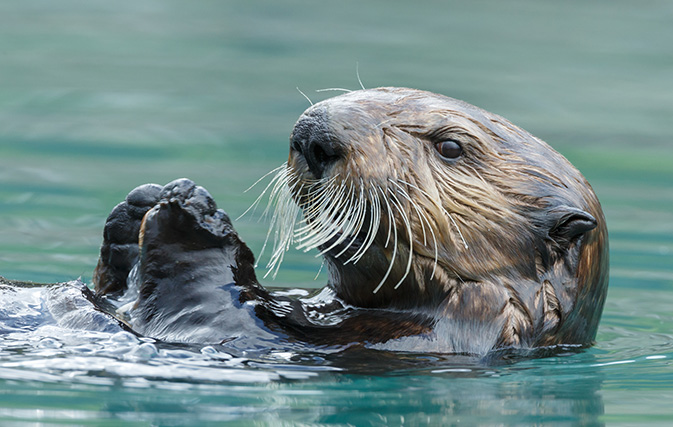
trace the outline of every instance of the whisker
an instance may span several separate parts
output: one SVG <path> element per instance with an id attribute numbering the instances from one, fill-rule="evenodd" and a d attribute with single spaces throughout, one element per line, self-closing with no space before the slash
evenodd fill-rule
<path id="1" fill-rule="evenodd" d="M 370 210 L 370 224 L 367 233 L 359 250 L 355 252 L 352 257 L 347 260 L 344 264 L 351 262 L 355 264 L 359 261 L 366 251 L 372 244 L 378 231 L 380 224 L 380 220 L 381 208 L 378 193 L 370 188 L 368 191 L 369 193 L 369 199 L 371 207 Z M 364 185 L 361 178 L 361 189 Z"/>
<path id="2" fill-rule="evenodd" d="M 389 182 L 390 182 L 397 187 L 397 192 L 403 196 L 410 204 L 416 211 L 420 219 L 420 211 L 417 205 L 406 192 L 398 183 L 393 180 L 389 178 Z M 425 245 L 427 244 L 427 240 L 425 228 L 422 221 L 420 221 L 423 237 L 423 244 Z"/>
<path id="3" fill-rule="evenodd" d="M 413 234 L 411 228 L 410 222 L 399 200 L 395 194 L 389 189 L 393 206 L 395 206 L 401 216 L 406 228 L 408 233 L 409 243 L 409 253 L 407 265 L 405 272 L 403 276 L 399 281 L 392 289 L 397 289 L 401 285 L 408 275 L 411 269 L 412 262 L 413 258 Z M 395 243 L 397 244 L 397 240 Z"/>
<path id="4" fill-rule="evenodd" d="M 395 119 L 391 118 L 386 120 L 385 120 L 379 123 L 379 124 L 375 127 L 380 128 L 385 124 L 394 120 Z"/>
<path id="5" fill-rule="evenodd" d="M 289 248 L 293 241 L 293 230 L 296 219 L 300 212 L 300 208 L 293 202 L 291 195 L 289 186 L 283 186 L 283 196 L 277 203 L 277 208 L 272 217 L 269 232 L 275 228 L 274 239 L 274 249 L 267 267 L 268 270 L 264 277 L 267 277 L 273 271 L 273 278 L 275 278 L 285 253 Z M 269 234 L 266 235 L 268 240 Z"/>
<path id="6" fill-rule="evenodd" d="M 305 249 L 305 252 L 316 247 L 332 238 L 339 231 L 340 223 L 335 223 L 337 219 L 341 218 L 344 211 L 342 208 L 349 200 L 343 196 L 346 190 L 344 185 L 339 185 L 340 188 L 335 197 L 326 200 L 327 206 L 320 209 L 319 215 L 309 223 L 307 222 L 310 231 L 300 238 L 302 242 L 296 249 Z M 314 223 L 317 224 L 318 230 L 315 229 Z"/>
<path id="7" fill-rule="evenodd" d="M 280 170 L 276 177 L 272 180 L 264 191 L 264 194 L 273 183 L 274 187 L 270 195 L 265 211 L 262 216 L 268 215 L 270 207 L 274 200 L 274 194 L 278 191 L 279 181 L 287 185 L 288 177 L 288 173 L 286 169 Z M 259 260 L 261 259 L 264 252 L 268 243 L 269 238 L 271 234 L 274 229 L 275 225 L 274 221 L 271 221 L 261 250 L 258 258 L 255 264 L 255 268 L 258 267 Z"/>
<path id="8" fill-rule="evenodd" d="M 315 184 L 309 187 L 306 197 L 311 198 L 311 204 L 310 208 L 304 210 L 303 215 L 303 219 L 299 222 L 303 225 L 295 231 L 299 241 L 306 239 L 306 237 L 301 237 L 302 235 L 314 233 L 315 231 L 315 226 L 310 224 L 319 220 L 318 215 L 323 212 L 325 204 L 329 205 L 339 191 L 340 187 L 332 185 L 320 187 L 318 187 L 318 191 L 314 190 Z M 313 193 L 319 193 L 314 196 Z"/>
<path id="9" fill-rule="evenodd" d="M 488 184 L 487 182 L 479 172 L 477 169 L 472 166 L 468 165 L 467 166 L 470 170 L 470 172 L 478 177 L 484 184 Z"/>
<path id="10" fill-rule="evenodd" d="M 446 213 L 456 229 L 462 241 L 465 248 L 465 249 L 469 249 L 468 245 L 458 225 L 453 217 L 449 212 L 444 209 L 445 214 Z"/>
<path id="11" fill-rule="evenodd" d="M 423 246 L 429 245 L 431 239 L 434 252 L 434 260 L 431 279 L 436 275 L 439 248 L 435 226 L 421 204 L 417 203 L 411 195 L 411 189 L 418 191 L 438 206 L 448 217 L 465 247 L 468 246 L 457 222 L 450 213 L 424 190 L 406 181 L 389 179 L 388 189 L 378 185 L 367 186 L 361 177 L 357 187 L 350 180 L 350 173 L 344 178 L 334 175 L 327 179 L 304 181 L 286 163 L 263 175 L 250 189 L 270 175 L 275 174 L 259 196 L 243 215 L 258 206 L 263 197 L 268 196 L 268 203 L 262 216 L 270 215 L 272 204 L 275 208 L 260 256 L 264 253 L 273 236 L 273 248 L 264 277 L 271 275 L 275 278 L 286 253 L 292 245 L 304 252 L 327 245 L 318 252 L 319 257 L 339 247 L 340 251 L 333 256 L 341 257 L 352 248 L 357 247 L 343 264 L 359 262 L 379 235 L 381 224 L 385 217 L 388 223 L 384 248 L 390 248 L 389 264 L 383 277 L 373 290 L 376 294 L 389 279 L 395 266 L 399 251 L 400 237 L 397 226 L 405 227 L 409 246 L 405 271 L 392 289 L 398 289 L 411 273 L 415 249 L 414 235 L 411 218 L 415 215 L 421 228 Z M 318 273 L 322 271 L 324 260 Z"/>
<path id="12" fill-rule="evenodd" d="M 362 228 L 363 223 L 366 216 L 366 202 L 364 199 L 364 190 L 361 184 L 359 194 L 356 201 L 356 210 L 351 222 L 352 226 L 348 230 L 344 230 L 344 235 L 351 235 L 352 237 L 349 243 L 337 254 L 334 256 L 337 258 L 344 254 L 355 242 Z"/>
<path id="13" fill-rule="evenodd" d="M 245 190 L 244 193 L 246 193 L 256 186 L 258 183 L 268 176 L 274 173 L 276 173 L 282 169 L 286 169 L 288 167 L 288 163 L 284 161 L 284 163 L 268 172 L 261 177 Z"/>
<path id="14" fill-rule="evenodd" d="M 417 213 L 422 228 L 424 245 L 427 245 L 427 241 L 426 237 L 425 228 L 423 222 L 427 223 L 429 231 L 431 235 L 433 240 L 434 254 L 434 259 L 433 268 L 430 279 L 431 280 L 433 279 L 435 274 L 438 262 L 438 248 L 436 236 L 434 232 L 433 227 L 430 222 L 427 216 L 421 209 L 418 205 L 399 184 L 391 179 L 388 180 L 399 188 L 397 189 L 411 205 Z"/>
<path id="15" fill-rule="evenodd" d="M 390 274 L 394 265 L 394 261 L 396 257 L 397 251 L 397 231 L 396 227 L 392 227 L 394 234 L 394 239 L 393 254 L 392 254 L 389 267 L 382 280 L 373 291 L 374 294 L 378 292 L 385 282 Z M 394 221 L 394 216 L 393 218 L 392 210 L 386 196 L 385 192 L 378 186 L 384 201 L 387 207 L 388 218 L 389 222 L 389 234 L 390 232 L 391 225 Z M 387 247 L 388 241 L 387 241 L 385 246 Z"/>
<path id="16" fill-rule="evenodd" d="M 278 173 L 269 183 L 262 192 L 256 199 L 240 216 L 236 218 L 236 221 L 240 220 L 243 216 L 247 214 L 250 210 L 254 210 L 257 206 L 272 184 L 278 179 L 280 175 Z M 280 166 L 270 171 L 260 178 L 253 184 L 247 189 L 243 192 L 247 192 L 250 190 L 266 177 L 273 173 L 276 173 L 283 169 L 287 167 L 287 161 Z"/>
<path id="17" fill-rule="evenodd" d="M 352 90 L 343 88 L 326 88 L 324 89 L 320 89 L 315 91 L 319 93 L 321 92 L 336 91 L 344 92 L 348 93 L 353 92 Z"/>
<path id="18" fill-rule="evenodd" d="M 349 197 L 341 210 L 339 217 L 336 219 L 334 227 L 335 231 L 334 235 L 341 233 L 338 239 L 327 248 L 321 251 L 317 256 L 322 256 L 330 250 L 337 246 L 347 238 L 349 234 L 351 226 L 350 218 L 355 195 L 352 186 L 349 186 L 350 197 Z"/>
<path id="19" fill-rule="evenodd" d="M 296 87 L 296 90 L 309 102 L 312 107 L 314 104 L 311 100 L 304 92 L 299 89 L 299 87 Z"/>
<path id="20" fill-rule="evenodd" d="M 324 258 L 323 258 L 318 271 L 314 278 L 314 281 L 317 280 L 317 279 L 321 272 L 323 268 L 325 263 Z"/>
<path id="21" fill-rule="evenodd" d="M 438 248 L 436 236 L 434 232 L 433 228 L 427 216 L 420 209 L 415 202 L 413 204 L 418 214 L 421 219 L 421 225 L 424 220 L 428 226 L 428 230 L 429 230 L 433 240 L 434 254 L 434 259 L 433 268 L 430 279 L 431 280 L 433 279 L 435 274 L 438 262 Z"/>
<path id="22" fill-rule="evenodd" d="M 393 227 L 392 225 L 394 221 L 392 221 L 392 220 L 388 222 L 388 232 L 384 247 L 388 247 L 388 246 L 392 232 Z M 391 216 L 390 210 L 390 206 L 387 200 L 385 193 L 380 186 L 378 186 L 378 190 L 380 191 L 383 196 L 383 199 L 388 207 L 387 211 L 390 219 L 390 214 Z"/>
<path id="23" fill-rule="evenodd" d="M 270 194 L 268 202 L 264 212 L 263 212 L 262 216 L 265 217 L 269 214 L 272 206 L 277 199 L 281 191 L 287 187 L 289 187 L 289 182 L 290 178 L 287 170 L 282 170 L 279 174 L 278 180 L 274 184 Z"/>
<path id="24" fill-rule="evenodd" d="M 357 226 L 357 217 L 360 212 L 356 210 L 359 205 L 359 201 L 352 186 L 349 185 L 350 198 L 348 203 L 344 210 L 342 225 L 340 225 L 340 236 L 331 246 L 321 251 L 318 255 L 323 255 L 343 242 L 351 235 L 357 236 L 357 233 L 353 233 L 353 231 Z M 335 257 L 341 256 L 350 246 L 353 240 L 341 251 Z"/>
<path id="25" fill-rule="evenodd" d="M 276 208 L 270 222 L 269 230 L 266 236 L 259 259 L 260 259 L 265 250 L 272 232 L 274 236 L 274 249 L 267 266 L 268 272 L 263 276 L 266 277 L 274 270 L 273 266 L 279 266 L 283 259 L 284 253 L 279 251 L 279 248 L 288 247 L 291 242 L 293 225 L 300 211 L 299 207 L 293 203 L 291 196 L 291 192 L 299 182 L 297 181 L 290 185 L 288 181 L 292 178 L 287 172 L 283 174 L 283 179 L 273 189 L 269 199 L 269 204 L 264 214 L 267 215 L 270 205 L 275 202 Z M 276 268 L 273 278 L 277 273 L 278 269 Z M 299 190 L 303 187 L 303 183 Z"/>
<path id="26" fill-rule="evenodd" d="M 459 280 L 462 284 L 465 284 L 464 280 L 462 278 L 455 270 L 456 269 L 451 269 L 451 270 L 454 274 Z"/>
<path id="27" fill-rule="evenodd" d="M 365 86 L 364 86 L 362 81 L 360 77 L 359 68 L 359 62 L 356 62 L 356 74 L 358 82 L 362 90 L 366 90 Z"/>
<path id="28" fill-rule="evenodd" d="M 465 248 L 465 249 L 469 249 L 468 245 L 464 237 L 452 215 L 439 203 L 435 203 L 439 208 L 443 210 L 446 215 L 448 216 L 455 228 Z M 399 181 L 407 185 L 408 185 L 422 193 L 430 200 L 434 201 L 434 198 L 431 196 L 424 190 L 414 185 L 403 180 Z"/>

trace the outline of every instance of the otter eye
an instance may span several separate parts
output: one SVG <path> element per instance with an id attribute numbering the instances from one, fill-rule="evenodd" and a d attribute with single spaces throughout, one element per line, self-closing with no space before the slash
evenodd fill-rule
<path id="1" fill-rule="evenodd" d="M 455 141 L 451 140 L 446 140 L 435 144 L 435 147 L 438 153 L 443 157 L 447 159 L 455 159 L 459 157 L 462 153 L 462 146 Z"/>

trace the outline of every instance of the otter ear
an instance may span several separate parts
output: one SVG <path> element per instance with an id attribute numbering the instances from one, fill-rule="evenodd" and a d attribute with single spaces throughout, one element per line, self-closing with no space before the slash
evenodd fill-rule
<path id="1" fill-rule="evenodd" d="M 597 225 L 597 221 L 592 215 L 587 212 L 577 208 L 568 206 L 559 206 L 549 210 L 550 229 L 548 234 L 551 239 L 561 245 L 566 246 L 585 233 L 594 229 Z"/>

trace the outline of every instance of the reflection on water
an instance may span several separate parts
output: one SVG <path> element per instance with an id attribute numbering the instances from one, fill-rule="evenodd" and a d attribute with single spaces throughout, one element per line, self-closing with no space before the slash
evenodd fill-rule
<path id="1" fill-rule="evenodd" d="M 271 388 L 252 384 L 224 387 L 207 384 L 159 383 L 151 384 L 129 381 L 113 386 L 73 384 L 67 391 L 55 384 L 40 384 L 44 393 L 52 397 L 50 403 L 45 400 L 40 419 L 44 421 L 68 419 L 73 422 L 96 420 L 124 420 L 159 424 L 184 423 L 186 419 L 201 423 L 230 421 L 275 423 L 279 422 L 396 425 L 403 424 L 445 424 L 459 419 L 468 424 L 489 423 L 496 419 L 503 423 L 532 422 L 597 423 L 604 409 L 598 391 L 602 380 L 593 377 L 578 384 L 576 378 L 557 376 L 549 378 L 532 376 L 529 381 L 512 384 L 511 378 L 480 381 L 435 375 L 431 376 L 409 374 L 402 377 L 364 377 L 341 375 L 336 382 L 333 377 L 323 376 L 315 380 L 280 383 Z M 14 408 L 1 410 L 0 417 L 17 420 L 34 419 L 37 411 L 21 408 L 35 404 L 30 382 L 23 382 L 14 392 L 16 399 Z M 71 409 L 65 410 L 54 407 L 54 401 Z M 566 391 L 578 388 L 582 391 L 570 394 Z M 452 382 L 452 387 L 446 388 L 446 382 Z"/>
<path id="2" fill-rule="evenodd" d="M 413 354 L 406 355 L 374 351 L 353 351 L 337 354 L 294 354 L 286 352 L 267 352 L 261 357 L 234 356 L 215 346 L 178 346 L 164 344 L 123 332 L 75 331 L 53 325 L 12 325 L 5 321 L 0 342 L 0 384 L 12 393 L 0 396 L 0 419 L 54 421 L 131 420 L 163 424 L 187 415 L 197 422 L 236 420 L 275 422 L 279 420 L 314 423 L 370 423 L 373 417 L 380 423 L 446 423 L 458 417 L 469 424 L 496 419 L 506 422 L 596 422 L 604 411 L 600 391 L 603 380 L 601 365 L 591 353 L 571 354 L 535 361 L 489 365 L 469 357 Z M 25 301 L 21 318 L 28 319 L 42 302 L 36 296 L 40 289 L 31 289 L 32 294 L 17 297 L 12 301 Z"/>
<path id="3" fill-rule="evenodd" d="M 251 204 L 257 193 L 242 190 L 286 159 L 289 129 L 308 103 L 295 89 L 298 85 L 314 102 L 333 94 L 313 90 L 332 87 L 357 88 L 356 62 L 366 87 L 389 85 L 418 87 L 460 98 L 509 118 L 560 150 L 588 177 L 604 206 L 611 235 L 611 286 L 596 346 L 586 352 L 488 367 L 426 355 L 426 359 L 378 353 L 359 358 L 343 355 L 335 360 L 316 355 L 299 361 L 282 352 L 262 361 L 212 348 L 177 348 L 116 333 L 77 333 L 51 325 L 31 332 L 31 307 L 42 302 L 26 295 L 21 322 L 0 332 L 0 423 L 19 421 L 100 423 L 104 420 L 162 424 L 235 421 L 377 424 L 610 423 L 670 422 L 673 375 L 673 168 L 672 145 L 673 42 L 671 2 L 579 1 L 544 3 L 529 0 L 401 3 L 348 1 L 328 3 L 246 1 L 51 1 L 0 2 L 0 276 L 45 282 L 92 278 L 106 213 L 133 188 L 143 182 L 165 183 L 186 175 L 207 188 L 233 219 Z M 325 278 L 312 282 L 320 264 L 311 254 L 289 253 L 274 285 L 318 286 Z M 245 217 L 235 225 L 254 251 L 259 253 L 266 230 L 255 218 Z"/>

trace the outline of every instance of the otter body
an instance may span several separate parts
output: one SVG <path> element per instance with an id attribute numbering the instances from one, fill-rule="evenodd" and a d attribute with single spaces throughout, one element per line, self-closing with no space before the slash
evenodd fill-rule
<path id="1" fill-rule="evenodd" d="M 312 106 L 298 119 L 290 138 L 290 155 L 268 188 L 277 210 L 271 232 L 277 238 L 270 265 L 276 269 L 287 246 L 320 250 L 329 271 L 328 285 L 314 296 L 294 297 L 262 288 L 254 273 L 254 256 L 206 190 L 183 178 L 162 187 L 150 184 L 136 188 L 111 214 L 106 224 L 100 259 L 94 275 L 96 294 L 121 306 L 116 314 L 136 333 L 171 342 L 224 343 L 241 348 L 304 346 L 338 347 L 358 345 L 382 349 L 484 355 L 500 349 L 529 349 L 562 345 L 587 346 L 594 340 L 608 284 L 608 253 L 607 230 L 599 202 L 586 180 L 566 159 L 543 142 L 500 117 L 460 101 L 427 92 L 401 88 L 384 88 L 347 93 Z"/>

